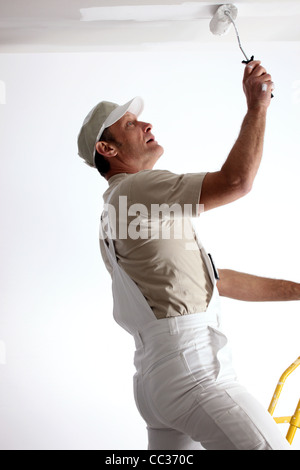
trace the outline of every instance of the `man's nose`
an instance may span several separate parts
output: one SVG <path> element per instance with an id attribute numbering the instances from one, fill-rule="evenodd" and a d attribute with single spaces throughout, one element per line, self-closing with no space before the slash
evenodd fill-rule
<path id="1" fill-rule="evenodd" d="M 153 126 L 151 125 L 153 124 L 147 123 L 143 123 L 143 131 L 146 133 L 151 131 Z"/>

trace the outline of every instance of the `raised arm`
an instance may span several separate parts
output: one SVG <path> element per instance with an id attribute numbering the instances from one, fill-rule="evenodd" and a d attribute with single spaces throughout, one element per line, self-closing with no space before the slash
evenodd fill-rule
<path id="1" fill-rule="evenodd" d="M 219 275 L 220 279 L 217 284 L 217 287 L 220 295 L 238 300 L 247 301 L 255 301 L 259 302 L 268 301 L 283 301 L 300 300 L 300 284 L 291 281 L 261 277 L 226 269 L 219 269 Z"/>
<path id="2" fill-rule="evenodd" d="M 200 204 L 204 204 L 204 211 L 212 209 L 232 202 L 246 195 L 251 189 L 261 161 L 263 149 L 267 110 L 269 106 L 271 97 L 271 92 L 273 85 L 270 75 L 266 73 L 265 68 L 260 65 L 260 61 L 253 61 L 245 67 L 243 82 L 243 86 L 247 101 L 248 110 L 242 124 L 239 136 L 221 169 L 216 172 L 208 173 L 205 177 L 203 182 L 200 200 Z"/>

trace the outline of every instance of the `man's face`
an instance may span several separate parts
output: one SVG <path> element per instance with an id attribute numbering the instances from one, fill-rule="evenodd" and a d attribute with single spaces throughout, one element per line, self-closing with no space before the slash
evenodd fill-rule
<path id="1" fill-rule="evenodd" d="M 134 114 L 127 112 L 124 116 L 109 128 L 113 136 L 118 143 L 117 150 L 117 154 L 116 158 L 125 165 L 138 171 L 145 169 L 152 169 L 156 162 L 163 153 L 163 147 L 157 143 L 152 132 L 152 125 L 138 120 Z"/>

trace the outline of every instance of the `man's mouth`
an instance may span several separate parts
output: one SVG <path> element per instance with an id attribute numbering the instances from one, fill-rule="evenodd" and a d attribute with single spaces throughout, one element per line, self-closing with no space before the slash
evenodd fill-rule
<path id="1" fill-rule="evenodd" d="M 147 145 L 148 143 L 155 142 L 155 141 L 154 137 L 151 138 L 146 141 Z"/>

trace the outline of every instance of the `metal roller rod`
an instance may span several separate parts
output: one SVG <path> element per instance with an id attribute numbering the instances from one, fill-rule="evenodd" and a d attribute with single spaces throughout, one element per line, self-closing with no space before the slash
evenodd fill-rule
<path id="1" fill-rule="evenodd" d="M 247 63 L 248 62 L 250 61 L 246 54 L 245 53 L 242 47 L 238 31 L 234 21 L 229 11 L 227 10 L 223 13 L 227 16 L 228 16 L 234 27 L 236 34 L 238 40 L 239 46 L 243 54 L 246 59 Z"/>

